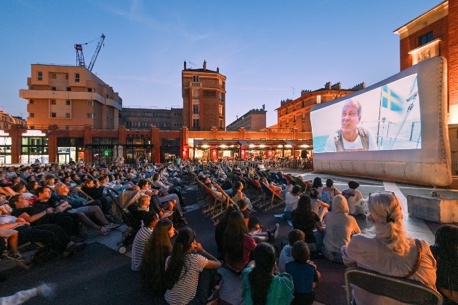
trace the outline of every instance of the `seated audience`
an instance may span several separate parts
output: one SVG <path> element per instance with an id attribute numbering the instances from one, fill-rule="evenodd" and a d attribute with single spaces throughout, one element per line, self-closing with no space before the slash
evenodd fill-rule
<path id="1" fill-rule="evenodd" d="M 142 262 L 142 258 L 145 246 L 159 220 L 157 213 L 148 213 L 144 219 L 141 227 L 136 234 L 132 245 L 131 264 L 131 270 L 135 271 L 139 271 Z"/>
<path id="2" fill-rule="evenodd" d="M 319 192 L 317 189 L 313 188 L 310 190 L 310 194 L 312 209 L 319 217 L 322 222 L 324 220 L 323 219 L 327 212 L 330 207 L 330 205 L 324 202 L 319 199 Z"/>
<path id="3" fill-rule="evenodd" d="M 297 229 L 294 229 L 289 232 L 288 237 L 288 244 L 284 246 L 280 253 L 278 260 L 278 267 L 281 273 L 282 272 L 286 272 L 286 264 L 294 260 L 292 253 L 292 246 L 295 242 L 300 240 L 304 241 L 305 239 L 305 234 L 301 231 Z"/>
<path id="4" fill-rule="evenodd" d="M 171 238 L 175 235 L 175 230 L 171 221 L 167 219 L 161 219 L 156 225 L 151 235 L 147 241 L 142 255 L 140 271 L 141 271 L 141 281 L 143 286 L 155 296 L 163 296 L 166 290 L 164 278 L 165 270 L 165 263 L 167 258 L 172 252 Z"/>
<path id="5" fill-rule="evenodd" d="M 225 262 L 229 268 L 238 273 L 242 271 L 247 265 L 250 259 L 251 252 L 253 251 L 256 246 L 256 242 L 250 234 L 244 220 L 242 213 L 239 211 L 233 211 L 229 216 L 229 217 L 224 236 L 224 244 L 223 249 Z"/>
<path id="6" fill-rule="evenodd" d="M 275 249 L 268 243 L 261 243 L 255 247 L 253 253 L 254 265 L 251 265 L 244 270 L 241 276 L 243 281 L 242 286 L 242 296 L 246 305 L 264 304 L 269 305 L 290 305 L 294 298 L 294 287 L 293 280 L 290 274 L 286 273 L 275 275 Z"/>
<path id="7" fill-rule="evenodd" d="M 362 233 L 354 217 L 349 215 L 348 214 L 348 203 L 344 196 L 338 195 L 333 198 L 332 211 L 326 214 L 326 226 L 324 240 L 324 246 L 322 250 L 323 255 L 329 260 L 334 261 L 339 263 L 343 263 L 342 258 L 341 248 L 348 244 L 352 235 L 355 234 Z"/>
<path id="8" fill-rule="evenodd" d="M 203 249 L 200 243 L 196 242 L 195 233 L 189 228 L 185 228 L 180 230 L 173 246 L 172 252 L 166 261 L 166 268 L 164 277 L 164 281 L 167 289 L 165 295 L 166 301 L 170 304 L 207 304 L 208 297 L 213 293 L 212 289 L 216 288 L 219 284 L 220 280 L 216 270 L 221 267 L 221 263 L 214 257 Z"/>
<path id="9" fill-rule="evenodd" d="M 314 289 L 321 275 L 316 266 L 310 259 L 310 252 L 305 242 L 301 240 L 294 242 L 292 249 L 293 261 L 286 264 L 286 271 L 292 276 L 294 284 L 294 299 L 291 305 L 312 305 L 315 299 Z"/>
<path id="10" fill-rule="evenodd" d="M 458 304 L 458 226 L 447 224 L 448 225 L 443 225 L 437 229 L 435 236 L 435 244 L 431 248 L 432 253 L 436 259 L 437 263 L 437 267 L 436 276 L 437 274 L 436 286 L 439 291 L 444 297 L 445 301 L 444 304 L 450 305 L 454 304 Z"/>
<path id="11" fill-rule="evenodd" d="M 311 198 L 307 195 L 302 195 L 299 200 L 297 209 L 293 210 L 292 215 L 292 220 L 293 228 L 300 230 L 305 233 L 305 240 L 311 252 L 317 252 L 321 251 L 323 239 L 323 228 L 320 220 L 317 214 L 312 211 L 311 202 Z"/>
<path id="12" fill-rule="evenodd" d="M 369 195 L 368 202 L 369 217 L 375 228 L 375 237 L 369 237 L 362 234 L 355 234 L 347 245 L 342 247 L 342 257 L 346 266 L 355 266 L 375 271 L 390 276 L 405 278 L 418 281 L 434 289 L 436 284 L 436 262 L 427 243 L 407 237 L 402 223 L 403 215 L 401 203 L 394 194 L 386 192 L 377 192 Z M 357 287 L 352 287 L 352 293 L 355 304 L 372 304 L 376 305 L 395 304 L 401 304 L 386 297 L 374 295 Z"/>
<path id="13" fill-rule="evenodd" d="M 349 188 L 342 191 L 342 194 L 347 200 L 349 208 L 349 214 L 352 215 L 364 215 L 366 212 L 365 206 L 362 193 L 358 190 L 356 189 L 359 187 L 359 183 L 356 181 L 349 181 L 348 184 Z"/>

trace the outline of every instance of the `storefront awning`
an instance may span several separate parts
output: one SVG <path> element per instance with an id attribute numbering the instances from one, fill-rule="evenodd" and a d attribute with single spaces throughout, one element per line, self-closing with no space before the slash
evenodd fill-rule
<path id="1" fill-rule="evenodd" d="M 288 140 L 283 141 L 287 144 L 285 145 L 291 145 L 291 147 L 295 149 L 299 148 L 297 144 L 289 140 Z"/>

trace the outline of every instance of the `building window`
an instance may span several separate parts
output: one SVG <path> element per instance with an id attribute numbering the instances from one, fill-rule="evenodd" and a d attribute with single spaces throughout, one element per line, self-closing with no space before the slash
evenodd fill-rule
<path id="1" fill-rule="evenodd" d="M 199 105 L 193 105 L 193 112 L 194 114 L 198 114 L 199 112 Z"/>
<path id="2" fill-rule="evenodd" d="M 43 77 L 42 72 L 38 72 L 37 75 L 38 81 L 42 81 L 42 75 Z"/>
<path id="3" fill-rule="evenodd" d="M 51 115 L 51 117 L 55 118 L 56 117 L 56 113 L 54 112 L 52 112 Z"/>
<path id="4" fill-rule="evenodd" d="M 68 80 L 69 79 L 69 75 L 67 74 L 65 74 L 65 79 Z"/>
<path id="5" fill-rule="evenodd" d="M 87 106 L 94 106 L 94 104 L 92 100 L 88 101 L 87 102 Z"/>
<path id="6" fill-rule="evenodd" d="M 428 43 L 429 42 L 433 40 L 433 32 L 431 31 L 426 34 L 419 37 L 419 46 L 421 46 Z"/>
<path id="7" fill-rule="evenodd" d="M 192 95 L 194 99 L 199 99 L 200 95 L 200 90 L 198 89 L 192 90 L 193 94 L 192 92 Z"/>
<path id="8" fill-rule="evenodd" d="M 29 117 L 33 118 L 34 117 L 34 113 L 29 113 Z"/>
<path id="9" fill-rule="evenodd" d="M 56 91 L 56 87 L 52 87 L 52 91 Z"/>
<path id="10" fill-rule="evenodd" d="M 51 105 L 56 105 L 56 100 L 51 100 Z"/>
<path id="11" fill-rule="evenodd" d="M 67 87 L 67 91 L 71 91 L 71 87 Z"/>
<path id="12" fill-rule="evenodd" d="M 321 95 L 317 95 L 316 98 L 316 104 L 320 104 L 321 102 Z"/>
<path id="13" fill-rule="evenodd" d="M 70 113 L 66 113 L 66 118 L 70 118 Z"/>
<path id="14" fill-rule="evenodd" d="M 52 79 L 56 79 L 57 78 L 56 73 L 52 73 L 51 76 Z"/>
<path id="15" fill-rule="evenodd" d="M 34 104 L 34 100 L 29 100 L 29 104 Z"/>
<path id="16" fill-rule="evenodd" d="M 71 101 L 70 100 L 66 100 L 66 105 L 71 105 Z"/>
<path id="17" fill-rule="evenodd" d="M 199 76 L 193 76 L 193 82 L 199 82 L 200 80 L 199 81 Z"/>
<path id="18" fill-rule="evenodd" d="M 89 119 L 93 119 L 94 118 L 94 114 L 92 113 L 87 113 L 87 118 Z"/>
<path id="19" fill-rule="evenodd" d="M 75 73 L 75 82 L 80 82 L 80 74 L 79 73 Z"/>
<path id="20" fill-rule="evenodd" d="M 199 128 L 199 119 L 193 119 L 193 128 Z"/>
<path id="21" fill-rule="evenodd" d="M 219 115 L 222 116 L 223 114 L 223 106 L 221 105 L 219 105 Z"/>

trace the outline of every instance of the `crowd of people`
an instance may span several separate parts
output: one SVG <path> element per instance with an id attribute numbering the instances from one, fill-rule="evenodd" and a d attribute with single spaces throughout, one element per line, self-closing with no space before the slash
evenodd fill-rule
<path id="1" fill-rule="evenodd" d="M 6 167 L 0 173 L 0 235 L 7 243 L 0 243 L 1 250 L 4 255 L 21 261 L 20 244 L 38 242 L 51 250 L 54 255 L 72 256 L 85 249 L 85 242 L 81 232 L 81 225 L 105 235 L 120 226 L 126 216 L 133 217 L 135 229 L 132 244 L 131 270 L 139 273 L 140 282 L 146 291 L 170 304 L 216 304 L 223 279 L 217 269 L 224 267 L 239 275 L 243 282 L 241 292 L 246 304 L 312 304 L 315 298 L 314 289 L 322 275 L 311 259 L 325 259 L 349 266 L 356 266 L 393 276 L 413 279 L 439 291 L 451 305 L 458 301 L 458 227 L 446 224 L 437 230 L 435 246 L 430 246 L 424 242 L 407 237 L 402 222 L 402 207 L 394 194 L 385 192 L 374 193 L 363 199 L 358 181 L 349 181 L 347 190 L 338 190 L 329 178 L 324 185 L 319 177 L 300 185 L 290 178 L 276 181 L 256 168 L 227 167 L 217 163 L 204 166 L 180 160 L 180 164 L 175 163 L 135 166 L 115 165 L 108 167 L 97 167 L 78 162 L 63 165 Z M 185 219 L 187 189 L 195 178 L 218 196 L 230 196 L 233 203 L 227 205 L 215 225 L 215 238 L 218 254 L 213 255 L 204 250 L 190 224 Z M 284 214 L 279 216 L 284 220 L 266 231 L 258 217 L 254 197 L 243 177 L 249 177 L 265 184 L 285 200 Z M 352 296 L 357 304 L 397 304 L 354 287 Z M 120 219 L 116 211 L 116 201 L 109 191 L 133 193 L 135 199 Z M 366 215 L 373 225 L 373 237 L 362 234 L 355 217 L 360 214 Z M 288 243 L 281 249 L 275 249 L 271 244 L 277 238 L 280 226 L 290 229 Z"/>

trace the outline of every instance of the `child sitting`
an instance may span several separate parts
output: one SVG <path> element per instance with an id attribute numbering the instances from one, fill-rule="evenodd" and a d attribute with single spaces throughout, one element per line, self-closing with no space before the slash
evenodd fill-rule
<path id="1" fill-rule="evenodd" d="M 290 305 L 312 305 L 315 299 L 314 288 L 320 277 L 321 276 L 313 262 L 309 260 L 310 258 L 310 252 L 307 245 L 304 241 L 296 241 L 292 248 L 293 261 L 286 264 L 286 271 L 292 276 L 294 284 L 294 299 Z"/>
<path id="2" fill-rule="evenodd" d="M 292 253 L 292 246 L 295 242 L 300 240 L 305 241 L 305 233 L 298 229 L 294 229 L 289 232 L 288 236 L 288 240 L 289 244 L 285 245 L 281 251 L 281 252 L 278 259 L 278 265 L 280 272 L 286 272 L 286 264 L 294 260 Z"/>

